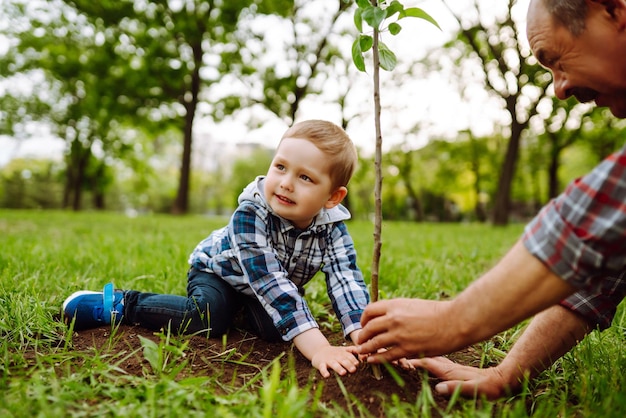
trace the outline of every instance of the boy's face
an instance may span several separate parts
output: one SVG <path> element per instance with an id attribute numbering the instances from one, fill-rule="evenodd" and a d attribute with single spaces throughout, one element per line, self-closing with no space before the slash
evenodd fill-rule
<path id="1" fill-rule="evenodd" d="M 332 182 L 329 171 L 330 167 L 327 156 L 308 140 L 288 137 L 281 141 L 267 173 L 264 185 L 264 193 L 268 203 L 276 214 L 290 221 L 297 227 L 301 229 L 307 228 L 322 208 L 331 208 L 337 205 L 345 195 L 345 187 L 339 187 L 340 191 L 332 190 Z"/>

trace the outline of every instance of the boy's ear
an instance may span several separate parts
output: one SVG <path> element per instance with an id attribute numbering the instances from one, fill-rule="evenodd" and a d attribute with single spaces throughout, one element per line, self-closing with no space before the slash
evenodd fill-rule
<path id="1" fill-rule="evenodd" d="M 335 190 L 327 201 L 324 206 L 326 209 L 330 209 L 336 206 L 341 203 L 347 194 L 348 190 L 345 186 L 341 186 Z"/>

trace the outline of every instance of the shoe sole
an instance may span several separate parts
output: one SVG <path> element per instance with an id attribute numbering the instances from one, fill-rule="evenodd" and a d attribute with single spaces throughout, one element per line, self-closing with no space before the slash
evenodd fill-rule
<path id="1" fill-rule="evenodd" d="M 102 294 L 102 292 L 91 291 L 87 291 L 83 290 L 84 291 L 79 291 L 75 292 L 65 299 L 65 300 L 62 306 L 63 311 L 65 312 L 66 307 L 69 302 L 75 298 L 79 296 L 90 294 Z"/>

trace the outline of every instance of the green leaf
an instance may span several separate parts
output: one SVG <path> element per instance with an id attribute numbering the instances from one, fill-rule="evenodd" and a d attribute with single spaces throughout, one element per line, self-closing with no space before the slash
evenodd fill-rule
<path id="1" fill-rule="evenodd" d="M 366 52 L 372 48 L 373 43 L 373 39 L 371 36 L 367 35 L 360 35 L 358 39 L 361 52 Z"/>
<path id="2" fill-rule="evenodd" d="M 360 8 L 356 8 L 354 14 L 354 23 L 356 27 L 360 34 L 363 31 L 362 26 L 362 21 L 363 21 L 361 9 Z"/>
<path id="3" fill-rule="evenodd" d="M 157 344 L 153 341 L 141 336 L 139 336 L 140 341 L 143 348 L 143 353 L 145 358 L 149 363 L 154 372 L 157 373 L 161 368 L 161 362 L 159 352 L 159 348 Z"/>
<path id="4" fill-rule="evenodd" d="M 397 60 L 395 55 L 382 41 L 379 45 L 379 49 L 380 67 L 387 71 L 392 71 L 395 67 L 397 63 Z"/>
<path id="5" fill-rule="evenodd" d="M 398 23 L 394 22 L 389 25 L 389 30 L 392 35 L 396 35 L 400 32 L 402 28 Z"/>
<path id="6" fill-rule="evenodd" d="M 414 17 L 426 20 L 441 30 L 439 24 L 426 12 L 419 8 L 409 8 L 404 10 L 404 11 L 400 13 L 400 18 L 409 17 Z"/>
<path id="7" fill-rule="evenodd" d="M 354 24 L 359 32 L 359 33 L 363 32 L 363 17 L 361 14 L 361 9 L 358 9 L 358 8 L 354 10 Z"/>
<path id="8" fill-rule="evenodd" d="M 352 49 L 352 58 L 355 65 L 358 70 L 362 72 L 365 72 L 365 64 L 364 60 L 360 46 L 359 39 L 356 39 L 353 44 Z"/>
<path id="9" fill-rule="evenodd" d="M 362 17 L 372 28 L 376 29 L 380 29 L 381 23 L 385 20 L 386 16 L 386 11 L 378 7 L 370 7 L 362 12 Z"/>
<path id="10" fill-rule="evenodd" d="M 359 8 L 364 9 L 366 9 L 370 7 L 373 7 L 370 2 L 369 0 L 356 0 L 356 2 Z"/>
<path id="11" fill-rule="evenodd" d="M 395 0 L 393 0 L 390 4 L 385 10 L 387 11 L 387 17 L 391 17 L 392 16 L 396 13 L 402 13 L 404 9 L 404 7 L 399 1 Z"/>

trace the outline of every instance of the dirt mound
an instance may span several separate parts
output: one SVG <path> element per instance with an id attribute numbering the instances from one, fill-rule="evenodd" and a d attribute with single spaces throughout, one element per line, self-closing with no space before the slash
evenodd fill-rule
<path id="1" fill-rule="evenodd" d="M 422 384 L 422 372 L 406 370 L 389 365 L 381 367 L 383 378 L 379 380 L 374 378 L 372 368 L 364 363 L 355 373 L 343 376 L 333 375 L 325 380 L 290 343 L 269 343 L 244 332 L 233 331 L 223 339 L 209 339 L 197 336 L 172 339 L 169 343 L 181 348 L 187 363 L 177 377 L 182 378 L 194 376 L 211 376 L 229 386 L 244 385 L 257 378 L 259 373 L 276 359 L 280 362 L 283 374 L 288 375 L 290 368 L 295 369 L 295 378 L 299 387 L 310 387 L 314 392 L 322 385 L 320 402 L 338 405 L 345 409 L 354 409 L 355 400 L 365 406 L 373 416 L 384 416 L 383 409 L 393 394 L 402 402 L 414 403 L 420 393 Z M 152 371 L 152 367 L 144 352 L 145 343 L 142 338 L 148 339 L 157 345 L 164 344 L 165 336 L 142 328 L 121 325 L 111 338 L 111 327 L 105 327 L 73 333 L 74 350 L 87 352 L 95 350 L 106 353 L 124 353 L 125 360 L 118 366 L 129 374 L 141 376 Z M 435 394 L 433 389 L 434 401 L 444 410 L 448 400 Z M 333 344 L 341 344 L 341 336 L 327 336 Z M 432 389 L 438 381 L 432 377 L 429 382 Z"/>

